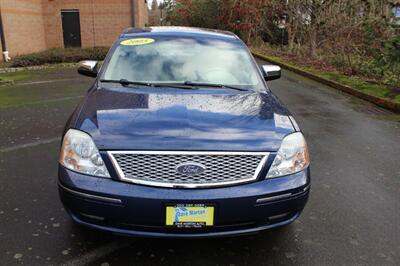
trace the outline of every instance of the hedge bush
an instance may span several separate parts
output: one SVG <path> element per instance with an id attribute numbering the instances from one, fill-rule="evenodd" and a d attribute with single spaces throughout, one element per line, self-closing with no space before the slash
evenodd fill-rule
<path id="1" fill-rule="evenodd" d="M 12 59 L 11 66 L 14 67 L 21 67 L 38 65 L 60 63 L 73 63 L 78 61 L 91 59 L 100 61 L 104 59 L 109 49 L 108 47 L 94 47 L 90 48 L 55 48 L 41 52 L 23 55 L 17 56 Z"/>

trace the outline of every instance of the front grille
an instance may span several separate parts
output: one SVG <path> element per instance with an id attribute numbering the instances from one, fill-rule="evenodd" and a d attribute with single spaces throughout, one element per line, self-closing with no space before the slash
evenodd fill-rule
<path id="1" fill-rule="evenodd" d="M 146 151 L 110 151 L 108 153 L 118 173 L 120 179 L 124 181 L 141 184 L 164 187 L 185 187 L 189 188 L 221 186 L 247 182 L 256 180 L 266 161 L 269 154 L 265 152 L 188 152 L 169 151 L 167 152 Z M 205 170 L 201 173 L 190 175 L 183 174 L 177 171 L 177 167 L 186 163 L 195 164 L 204 166 Z"/>

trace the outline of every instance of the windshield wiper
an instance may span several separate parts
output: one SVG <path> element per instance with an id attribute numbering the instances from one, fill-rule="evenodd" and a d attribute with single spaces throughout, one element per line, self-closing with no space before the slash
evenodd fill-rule
<path id="1" fill-rule="evenodd" d="M 190 86 L 204 87 L 221 88 L 226 88 L 241 91 L 249 91 L 248 89 L 236 87 L 234 86 L 220 84 L 208 83 L 202 83 L 187 81 L 186 81 L 182 84 Z"/>
<path id="2" fill-rule="evenodd" d="M 131 85 L 147 86 L 148 87 L 152 86 L 152 84 L 151 83 L 143 82 L 133 81 L 129 81 L 125 79 L 113 80 L 102 79 L 101 82 L 108 83 L 118 83 L 124 86 Z"/>
<path id="3" fill-rule="evenodd" d="M 134 85 L 150 87 L 166 87 L 182 89 L 196 89 L 198 88 L 194 88 L 190 85 L 181 84 L 169 83 L 155 83 L 145 82 L 133 81 L 129 81 L 125 79 L 115 80 L 110 80 L 102 79 L 101 82 L 114 83 L 118 83 L 122 85 L 123 86 Z"/>
<path id="4" fill-rule="evenodd" d="M 196 90 L 197 88 L 194 87 L 189 85 L 178 83 L 153 83 L 151 84 L 155 87 L 166 87 L 182 89 Z"/>

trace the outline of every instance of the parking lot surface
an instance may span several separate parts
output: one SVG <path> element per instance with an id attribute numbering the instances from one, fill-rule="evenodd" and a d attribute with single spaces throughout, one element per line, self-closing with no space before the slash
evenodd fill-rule
<path id="1" fill-rule="evenodd" d="M 19 80 L 14 86 L 0 88 L 0 265 L 187 265 L 400 265 L 400 116 L 291 73 L 284 71 L 282 79 L 269 83 L 272 90 L 291 111 L 305 134 L 311 154 L 312 188 L 309 202 L 300 218 L 289 226 L 272 230 L 253 236 L 217 239 L 185 240 L 129 238 L 99 233 L 75 226 L 65 212 L 58 198 L 57 183 L 57 164 L 61 133 L 67 119 L 93 80 L 76 74 L 75 69 L 63 68 L 38 72 L 31 77 Z"/>

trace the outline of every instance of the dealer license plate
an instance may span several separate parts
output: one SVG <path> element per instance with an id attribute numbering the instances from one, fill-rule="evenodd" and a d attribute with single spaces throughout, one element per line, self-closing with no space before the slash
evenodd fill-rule
<path id="1" fill-rule="evenodd" d="M 214 225 L 214 206 L 211 206 L 203 204 L 178 204 L 174 205 L 168 205 L 166 208 L 166 225 L 181 228 L 200 228 Z"/>

